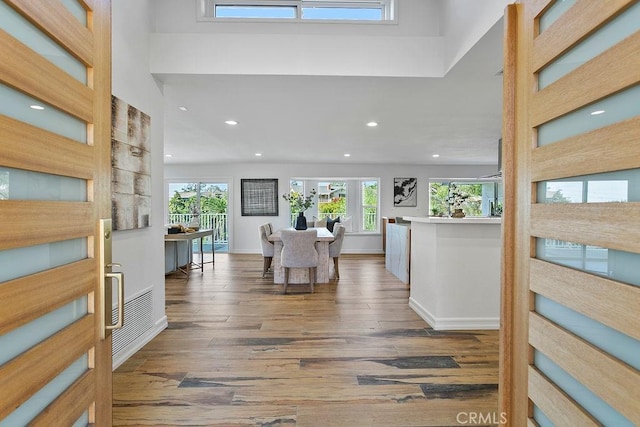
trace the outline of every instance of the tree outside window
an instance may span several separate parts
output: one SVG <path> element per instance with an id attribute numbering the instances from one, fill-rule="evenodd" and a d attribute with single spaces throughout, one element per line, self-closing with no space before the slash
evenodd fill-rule
<path id="1" fill-rule="evenodd" d="M 378 180 L 373 181 L 362 181 L 362 215 L 363 213 L 362 222 L 364 231 L 377 231 L 377 226 L 378 222 L 377 218 L 378 196 Z"/>

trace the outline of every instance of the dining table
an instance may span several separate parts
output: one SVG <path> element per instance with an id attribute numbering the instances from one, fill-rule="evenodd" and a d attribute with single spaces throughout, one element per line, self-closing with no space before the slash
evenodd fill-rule
<path id="1" fill-rule="evenodd" d="M 316 228 L 309 228 L 317 230 L 317 236 L 315 246 L 319 256 L 315 283 L 328 283 L 330 270 L 329 245 L 335 238 L 332 232 L 325 227 L 318 227 Z M 279 284 L 284 283 L 284 269 L 281 264 L 281 255 L 283 244 L 281 238 L 280 229 L 268 236 L 268 240 L 274 243 L 274 255 L 272 265 L 273 271 L 274 283 Z M 289 274 L 289 283 L 297 284 L 300 283 L 309 283 L 308 268 L 291 268 Z"/>

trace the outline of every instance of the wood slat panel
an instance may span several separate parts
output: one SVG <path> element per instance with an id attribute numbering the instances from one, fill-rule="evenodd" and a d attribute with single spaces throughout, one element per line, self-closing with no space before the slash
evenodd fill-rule
<path id="1" fill-rule="evenodd" d="M 95 370 L 89 370 L 78 380 L 66 390 L 53 402 L 49 405 L 35 418 L 30 422 L 30 426 L 38 426 L 47 427 L 54 426 L 73 425 L 88 408 L 94 400 L 94 392 Z"/>
<path id="2" fill-rule="evenodd" d="M 634 118 L 551 144 L 534 149 L 532 155 L 532 178 L 533 182 L 553 179 L 599 173 L 636 168 L 640 167 L 640 145 L 637 141 L 638 131 L 640 127 L 640 117 Z"/>
<path id="3" fill-rule="evenodd" d="M 499 393 L 499 412 L 506 414 L 506 424 L 514 425 L 514 411 L 510 410 L 514 403 L 512 399 L 515 380 L 513 347 L 515 334 L 514 309 L 517 299 L 515 292 L 516 287 L 514 281 L 514 266 L 516 261 L 515 238 L 517 234 L 514 215 L 504 214 L 502 222 L 502 249 L 501 275 L 500 334 Z M 504 20 L 505 24 L 503 63 L 502 158 L 503 187 L 504 212 L 516 212 L 516 177 L 515 169 L 516 99 L 515 91 L 517 54 L 518 28 L 518 14 L 522 7 L 513 4 L 506 7 Z"/>
<path id="4" fill-rule="evenodd" d="M 93 161 L 94 151 L 93 146 L 86 145 L 5 116 L 0 115 L 0 165 L 7 167 L 32 170 L 39 172 L 85 179 L 92 179 L 94 175 Z"/>
<path id="5" fill-rule="evenodd" d="M 68 240 L 92 235 L 94 231 L 93 208 L 93 202 L 50 202 L 9 200 L 2 202 L 0 209 L 3 225 L 0 229 L 0 250 L 29 246 L 56 241 Z M 30 212 L 27 217 L 24 212 Z"/>
<path id="6" fill-rule="evenodd" d="M 89 314 L 58 333 L 23 353 L 0 367 L 0 419 L 5 417 L 49 382 L 92 347 L 94 336 L 94 316 Z"/>
<path id="7" fill-rule="evenodd" d="M 579 426 L 584 427 L 602 425 L 588 413 L 585 410 L 541 373 L 534 366 L 529 366 L 529 395 L 532 400 L 555 425 L 564 426 Z"/>
<path id="8" fill-rule="evenodd" d="M 95 5 L 94 0 L 78 0 L 78 4 L 79 3 L 84 6 L 86 10 L 91 11 L 95 10 L 94 3 Z"/>
<path id="9" fill-rule="evenodd" d="M 609 279 L 545 262 L 540 260 L 532 259 L 530 269 L 530 286 L 532 291 L 551 299 L 584 315 L 600 322 L 634 338 L 640 340 L 640 316 L 629 316 L 625 313 L 635 312 L 640 306 L 640 287 L 621 283 Z"/>
<path id="10" fill-rule="evenodd" d="M 92 103 L 93 91 L 5 32 L 0 29 L 0 74 L 4 83 L 58 108 L 77 118 L 89 123 L 93 123 L 93 108 Z"/>
<path id="11" fill-rule="evenodd" d="M 541 316 L 532 312 L 529 317 L 530 332 L 529 337 L 530 344 L 547 356 L 556 364 L 634 423 L 640 423 L 640 412 L 637 405 L 640 400 L 640 373 L 636 370 L 545 319 Z"/>
<path id="12" fill-rule="evenodd" d="M 530 0 L 527 6 L 530 15 L 529 19 L 534 20 L 532 19 L 538 18 L 540 14 L 554 3 L 555 0 Z"/>
<path id="13" fill-rule="evenodd" d="M 552 24 L 549 28 L 533 40 L 533 71 L 536 72 L 592 33 L 593 29 L 615 16 L 629 4 L 628 0 L 613 0 L 601 1 L 584 0 L 578 1 Z"/>
<path id="14" fill-rule="evenodd" d="M 640 32 L 637 32 L 603 53 L 532 96 L 531 103 L 531 117 L 533 127 L 537 126 L 612 94 L 634 85 L 640 81 L 640 55 L 638 55 L 638 45 L 640 45 Z"/>
<path id="15" fill-rule="evenodd" d="M 531 227 L 530 232 L 531 236 L 563 240 L 571 242 L 598 246 L 606 248 L 638 253 L 640 252 L 640 202 L 630 202 L 628 203 L 599 203 L 577 204 L 558 203 L 546 204 L 532 204 L 531 209 Z"/>
<path id="16" fill-rule="evenodd" d="M 28 18 L 32 23 L 83 63 L 88 66 L 93 66 L 93 34 L 74 17 L 67 9 L 58 2 L 34 2 L 30 0 L 6 0 L 6 2 L 24 16 Z"/>
<path id="17" fill-rule="evenodd" d="M 43 272 L 27 276 L 0 284 L 0 333 L 4 334 L 76 299 L 93 291 L 93 280 L 92 276 L 95 268 L 93 260 L 87 259 Z"/>

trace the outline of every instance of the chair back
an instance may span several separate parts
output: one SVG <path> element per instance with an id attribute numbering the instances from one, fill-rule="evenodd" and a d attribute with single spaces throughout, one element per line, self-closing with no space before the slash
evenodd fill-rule
<path id="1" fill-rule="evenodd" d="M 318 262 L 318 253 L 315 247 L 315 243 L 317 238 L 317 229 L 297 230 L 282 229 L 280 232 L 283 245 L 281 256 L 281 265 L 284 267 L 304 267 L 308 268 L 317 266 Z"/>
<path id="2" fill-rule="evenodd" d="M 343 243 L 346 228 L 342 224 L 336 223 L 334 227 L 333 233 L 334 237 L 334 241 L 329 244 L 329 257 L 332 258 L 339 257 Z"/>
<path id="3" fill-rule="evenodd" d="M 261 247 L 263 257 L 274 257 L 274 244 L 268 240 L 268 237 L 271 233 L 269 229 L 271 225 L 267 224 L 264 224 L 259 227 L 259 231 Z"/>

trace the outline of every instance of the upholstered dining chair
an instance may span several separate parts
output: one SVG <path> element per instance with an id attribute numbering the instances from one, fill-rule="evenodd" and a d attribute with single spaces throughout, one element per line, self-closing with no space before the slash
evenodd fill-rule
<path id="1" fill-rule="evenodd" d="M 309 282 L 311 294 L 314 292 L 314 284 L 317 268 L 319 255 L 315 247 L 317 236 L 317 229 L 297 230 L 284 229 L 280 232 L 283 245 L 281 256 L 281 264 L 284 269 L 284 294 L 286 294 L 288 284 L 290 268 L 309 268 Z"/>
<path id="2" fill-rule="evenodd" d="M 336 279 L 339 279 L 339 259 L 346 229 L 343 225 L 336 223 L 334 227 L 333 233 L 334 237 L 334 241 L 329 244 L 329 257 L 333 259 L 335 275 Z"/>
<path id="3" fill-rule="evenodd" d="M 263 258 L 263 270 L 262 277 L 264 278 L 266 274 L 271 266 L 272 261 L 274 254 L 274 244 L 268 240 L 268 236 L 272 233 L 271 224 L 264 224 L 259 227 L 260 240 Z"/>

